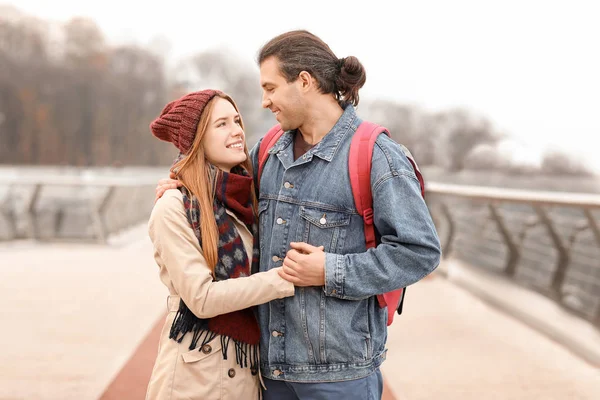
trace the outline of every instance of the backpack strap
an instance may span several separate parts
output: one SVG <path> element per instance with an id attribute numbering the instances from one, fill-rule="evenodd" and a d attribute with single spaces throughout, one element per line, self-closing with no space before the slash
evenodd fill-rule
<path id="1" fill-rule="evenodd" d="M 260 183 L 263 168 L 269 156 L 269 151 L 275 144 L 283 134 L 284 132 L 279 124 L 277 124 L 271 128 L 263 138 L 259 146 L 258 163 L 257 181 L 254 183 L 258 191 Z"/>
<path id="2" fill-rule="evenodd" d="M 352 139 L 350 150 L 348 167 L 355 205 L 359 214 L 363 217 L 365 238 L 367 249 L 376 247 L 376 238 L 373 217 L 373 203 L 370 180 L 373 150 L 379 134 L 383 133 L 389 136 L 389 131 L 384 127 L 364 120 L 359 126 Z M 394 291 L 376 296 L 381 309 L 388 306 L 388 326 L 392 323 L 395 310 L 401 314 L 405 291 L 405 287 Z M 411 164 L 419 182 L 422 196 L 424 196 L 424 179 L 412 155 L 406 147 L 401 145 L 402 150 Z M 397 306 L 391 309 L 392 304 Z"/>
<path id="3" fill-rule="evenodd" d="M 373 222 L 373 203 L 371 189 L 371 182 L 370 178 L 371 174 L 372 156 L 375 142 L 380 133 L 390 134 L 386 128 L 370 122 L 363 121 L 359 126 L 353 137 L 350 148 L 348 167 L 355 205 L 359 214 L 363 217 L 364 223 L 364 229 L 367 248 L 376 247 L 376 240 Z"/>
<path id="4" fill-rule="evenodd" d="M 364 120 L 357 129 L 352 139 L 350 148 L 348 165 L 351 184 L 355 205 L 359 214 L 363 217 L 365 239 L 367 249 L 376 247 L 376 238 L 373 220 L 373 203 L 370 178 L 371 174 L 372 156 L 375 143 L 379 134 L 384 133 L 389 135 L 387 129 L 381 126 Z M 376 295 L 380 308 L 386 307 L 387 303 L 383 295 Z"/>

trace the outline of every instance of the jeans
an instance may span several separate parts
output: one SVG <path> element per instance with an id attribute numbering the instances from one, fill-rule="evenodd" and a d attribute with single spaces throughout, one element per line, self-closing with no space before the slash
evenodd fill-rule
<path id="1" fill-rule="evenodd" d="M 333 399 L 356 400 L 380 400 L 383 392 L 383 380 L 381 372 L 378 368 L 374 373 L 366 377 L 354 380 L 334 382 L 304 383 L 277 381 L 269 379 L 263 379 L 267 390 L 263 390 L 263 400 L 328 400 Z"/>

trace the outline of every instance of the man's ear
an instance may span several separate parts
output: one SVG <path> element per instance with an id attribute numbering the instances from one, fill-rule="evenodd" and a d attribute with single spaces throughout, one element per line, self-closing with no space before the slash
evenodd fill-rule
<path id="1" fill-rule="evenodd" d="M 306 71 L 301 71 L 298 76 L 298 80 L 300 84 L 301 90 L 306 91 L 310 89 L 314 86 L 316 82 L 315 83 L 314 79 L 311 74 Z"/>

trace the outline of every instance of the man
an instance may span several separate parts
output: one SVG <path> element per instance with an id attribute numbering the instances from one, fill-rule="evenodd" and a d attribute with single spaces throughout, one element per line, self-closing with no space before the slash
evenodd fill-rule
<path id="1" fill-rule="evenodd" d="M 261 372 L 266 386 L 264 399 L 330 399 L 339 396 L 346 399 L 380 399 L 384 385 L 378 368 L 386 356 L 387 312 L 379 307 L 376 295 L 411 285 L 432 272 L 439 263 L 441 253 L 439 240 L 412 167 L 399 145 L 385 135 L 378 136 L 373 153 L 371 180 L 375 226 L 380 244 L 366 252 L 362 217 L 356 212 L 348 172 L 348 157 L 351 139 L 361 121 L 354 108 L 359 102 L 358 92 L 367 79 L 364 68 L 355 57 L 339 59 L 322 40 L 307 31 L 291 31 L 274 38 L 259 51 L 260 78 L 263 91 L 262 106 L 271 110 L 285 132 L 273 147 L 262 172 L 258 210 L 260 219 L 260 271 L 284 265 L 280 275 L 297 286 L 296 295 L 259 306 Z M 251 152 L 255 173 L 258 169 L 258 143 Z M 175 184 L 168 182 L 157 188 L 159 193 Z"/>

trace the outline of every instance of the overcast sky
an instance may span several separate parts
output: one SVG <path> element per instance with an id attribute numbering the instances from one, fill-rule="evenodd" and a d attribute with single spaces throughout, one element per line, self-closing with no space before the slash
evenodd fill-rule
<path id="1" fill-rule="evenodd" d="M 270 1 L 147 1 L 0 0 L 41 18 L 64 21 L 73 16 L 93 17 L 111 42 L 132 42 L 145 45 L 158 36 L 170 41 L 169 57 L 179 57 L 209 48 L 229 48 L 252 63 L 259 47 L 273 36 L 288 30 L 300 28 L 308 29 L 325 40 L 339 57 L 356 55 L 367 69 L 367 83 L 361 93 L 364 98 L 383 97 L 417 105 L 432 111 L 461 105 L 485 115 L 501 130 L 511 135 L 519 146 L 517 158 L 534 160 L 546 149 L 559 148 L 576 155 L 600 171 L 600 159 L 597 147 L 600 130 L 600 2 L 575 0 L 556 1 L 512 0 L 493 1 L 455 0 L 382 1 L 376 0 L 335 2 L 307 0 L 298 2 Z"/>

